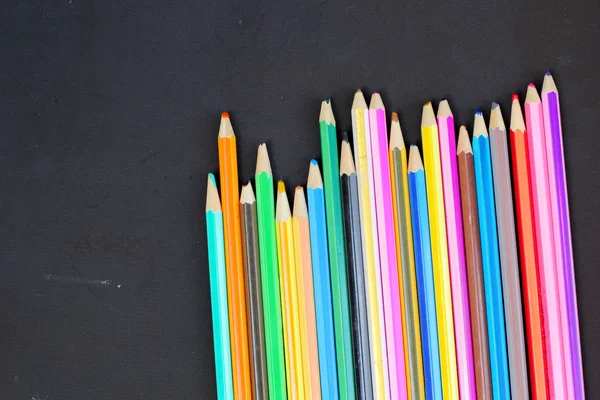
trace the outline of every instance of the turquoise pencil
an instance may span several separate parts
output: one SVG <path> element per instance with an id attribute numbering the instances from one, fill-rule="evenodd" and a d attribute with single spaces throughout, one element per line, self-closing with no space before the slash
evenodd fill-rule
<path id="1" fill-rule="evenodd" d="M 427 199 L 424 168 L 418 148 L 413 145 L 410 149 L 408 164 L 408 178 L 415 259 L 415 263 L 421 332 L 425 389 L 425 399 L 442 400 L 442 387 L 439 352 L 434 283 Z"/>
<path id="2" fill-rule="evenodd" d="M 490 369 L 492 381 L 492 391 L 494 399 L 510 399 L 510 390 L 504 315 L 501 272 L 500 267 L 495 204 L 493 188 L 492 168 L 489 137 L 481 111 L 476 111 L 473 133 L 473 150 L 480 232 L 488 330 L 488 341 L 490 357 Z"/>
<path id="3" fill-rule="evenodd" d="M 317 331 L 317 344 L 319 357 L 320 379 L 323 399 L 335 399 L 339 398 L 336 361 L 333 318 L 331 285 L 328 249 L 325 204 L 322 178 L 318 164 L 316 160 L 311 160 L 307 184 L 307 190 L 309 217 L 309 223 L 313 277 Z"/>
<path id="4" fill-rule="evenodd" d="M 219 400 L 226 400 L 233 399 L 233 383 L 230 344 L 225 263 L 223 216 L 219 196 L 214 175 L 209 173 L 208 178 L 206 204 L 206 219 L 209 265 L 211 301 L 215 363 L 216 367 L 217 396 Z"/>

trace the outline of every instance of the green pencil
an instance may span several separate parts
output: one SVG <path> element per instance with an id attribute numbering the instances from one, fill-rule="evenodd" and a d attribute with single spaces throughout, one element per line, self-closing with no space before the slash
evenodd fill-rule
<path id="1" fill-rule="evenodd" d="M 213 174 L 208 174 L 206 209 L 206 218 L 209 264 L 210 285 L 214 348 L 217 389 L 217 399 L 222 400 L 233 400 L 233 387 L 228 315 L 228 310 L 226 281 L 223 218 L 219 195 L 216 186 L 216 182 Z"/>
<path id="2" fill-rule="evenodd" d="M 276 239 L 273 177 L 266 145 L 261 143 L 258 150 L 255 180 L 256 182 L 260 264 L 261 272 L 267 366 L 269 393 L 269 399 L 283 400 L 287 398 L 286 391 L 286 382 L 283 337 L 283 326 L 279 285 L 277 244 Z"/>
<path id="3" fill-rule="evenodd" d="M 340 399 L 355 399 L 354 366 L 352 351 L 352 345 L 346 263 L 340 185 L 338 149 L 335 121 L 329 99 L 322 102 L 319 120 L 322 155 L 323 174 L 326 210 L 327 230 L 330 264 L 334 322 L 337 368 Z"/>

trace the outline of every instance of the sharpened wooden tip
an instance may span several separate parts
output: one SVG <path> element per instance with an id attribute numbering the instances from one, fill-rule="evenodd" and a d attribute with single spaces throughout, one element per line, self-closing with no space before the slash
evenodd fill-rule
<path id="1" fill-rule="evenodd" d="M 312 188 L 323 188 L 323 182 L 321 173 L 317 161 L 313 159 L 310 163 L 309 172 L 307 182 L 307 187 Z"/>
<path id="2" fill-rule="evenodd" d="M 431 102 L 427 102 L 423 107 L 422 114 L 422 121 L 421 128 L 426 127 L 437 126 L 435 116 Z"/>
<path id="3" fill-rule="evenodd" d="M 216 181 L 214 176 L 211 172 L 208 175 L 207 189 L 206 206 L 206 211 L 221 212 L 221 205 L 218 190 L 216 186 Z"/>
<path id="4" fill-rule="evenodd" d="M 473 136 L 474 138 L 482 136 L 488 137 L 488 133 L 485 125 L 485 121 L 483 115 L 481 111 L 477 110 L 475 113 L 474 122 L 473 132 Z"/>
<path id="5" fill-rule="evenodd" d="M 222 138 L 230 137 L 234 136 L 234 133 L 229 115 L 227 112 L 223 112 L 221 116 L 221 118 L 219 130 L 219 138 L 224 137 Z"/>
<path id="6" fill-rule="evenodd" d="M 490 131 L 495 129 L 499 129 L 503 131 L 506 131 L 505 123 L 504 122 L 499 104 L 493 102 L 491 108 L 489 127 Z"/>
<path id="7" fill-rule="evenodd" d="M 405 145 L 399 121 L 398 115 L 396 112 L 392 112 L 391 120 L 390 135 L 390 140 L 389 147 L 391 150 L 396 149 L 402 150 L 401 149 L 405 148 Z"/>
<path id="8" fill-rule="evenodd" d="M 347 175 L 349 176 L 355 172 L 354 162 L 350 145 L 347 139 L 342 141 L 341 149 L 340 164 L 340 176 Z"/>
<path id="9" fill-rule="evenodd" d="M 466 126 L 462 125 L 459 130 L 459 133 L 457 147 L 457 155 L 461 154 L 462 153 L 473 153 L 472 148 L 468 134 L 468 132 Z"/>
<path id="10" fill-rule="evenodd" d="M 352 106 L 352 109 L 366 109 L 367 107 L 366 101 L 364 96 L 361 90 L 359 89 L 358 89 L 355 94 Z"/>
<path id="11" fill-rule="evenodd" d="M 532 83 L 528 85 L 526 97 L 525 102 L 525 104 L 540 103 L 541 101 L 535 85 Z"/>
<path id="12" fill-rule="evenodd" d="M 370 110 L 384 109 L 384 105 L 381 97 L 379 93 L 373 93 L 369 107 Z"/>
<path id="13" fill-rule="evenodd" d="M 293 213 L 293 217 L 299 219 L 304 218 L 308 218 L 308 213 L 305 195 L 304 192 L 304 188 L 301 186 L 297 186 L 295 190 L 294 198 Z"/>
<path id="14" fill-rule="evenodd" d="M 420 170 L 424 170 L 423 164 L 419 149 L 416 145 L 412 145 L 411 144 L 409 153 L 408 166 L 409 172 L 416 172 Z"/>
<path id="15" fill-rule="evenodd" d="M 326 124 L 330 124 L 334 126 L 336 125 L 331 105 L 331 99 L 327 99 L 323 101 L 322 100 L 319 121 L 322 122 L 324 121 Z"/>
<path id="16" fill-rule="evenodd" d="M 288 198 L 285 189 L 285 185 L 283 181 L 278 181 L 277 189 L 278 195 L 277 193 L 276 212 L 276 220 L 279 222 L 285 222 L 291 218 L 291 213 Z"/>
<path id="17" fill-rule="evenodd" d="M 550 72 L 547 72 L 544 77 L 542 88 L 542 94 L 546 94 L 551 92 L 558 93 L 558 91 L 554 80 Z"/>
<path id="18" fill-rule="evenodd" d="M 525 130 L 525 124 L 519 100 L 518 95 L 514 94 L 512 100 L 511 114 L 510 129 L 515 132 L 520 131 L 522 134 Z"/>
<path id="19" fill-rule="evenodd" d="M 453 117 L 452 111 L 451 111 L 448 100 L 444 99 L 440 102 L 437 115 L 438 118 L 442 118 Z"/>
<path id="20" fill-rule="evenodd" d="M 250 181 L 247 182 L 247 183 L 242 186 L 242 188 L 240 196 L 240 203 L 243 204 L 251 204 L 255 202 L 256 202 L 256 200 L 252 185 Z"/>
<path id="21" fill-rule="evenodd" d="M 258 149 L 256 169 L 256 173 L 257 175 L 263 172 L 267 172 L 267 175 L 272 175 L 272 171 L 266 144 L 264 143 L 259 145 Z"/>

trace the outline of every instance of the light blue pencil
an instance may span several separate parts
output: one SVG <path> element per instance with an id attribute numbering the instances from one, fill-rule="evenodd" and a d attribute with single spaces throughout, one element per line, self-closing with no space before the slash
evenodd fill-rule
<path id="1" fill-rule="evenodd" d="M 484 119 L 481 111 L 476 111 L 473 133 L 473 149 L 479 219 L 486 306 L 488 330 L 488 341 L 490 356 L 490 369 L 492 381 L 492 391 L 494 399 L 510 399 L 510 389 L 503 303 L 502 284 L 499 255 L 497 228 L 493 187 L 492 168 L 489 138 Z"/>
<path id="2" fill-rule="evenodd" d="M 229 329 L 226 278 L 223 221 L 221 205 L 214 175 L 209 173 L 207 187 L 206 210 L 206 219 L 209 265 L 212 319 L 213 325 L 213 332 L 217 394 L 219 400 L 233 400 L 233 385 Z"/>
<path id="3" fill-rule="evenodd" d="M 416 275 L 422 343 L 425 389 L 426 399 L 442 400 L 442 383 L 441 379 L 435 296 L 428 211 L 424 167 L 418 148 L 413 145 L 410 149 L 408 164 L 408 178 L 414 246 Z"/>
<path id="4" fill-rule="evenodd" d="M 316 160 L 311 159 L 307 184 L 307 189 L 311 251 L 313 273 L 318 350 L 319 356 L 320 378 L 323 399 L 335 399 L 339 398 L 334 332 L 331 285 L 328 250 L 324 194 L 322 176 Z"/>

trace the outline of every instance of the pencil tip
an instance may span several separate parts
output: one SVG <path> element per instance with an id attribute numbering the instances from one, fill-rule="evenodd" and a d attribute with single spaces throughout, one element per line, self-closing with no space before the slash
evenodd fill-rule
<path id="1" fill-rule="evenodd" d="M 544 94 L 552 92 L 558 92 L 556 85 L 552 76 L 548 71 L 544 77 L 542 88 L 542 94 Z"/>
<path id="2" fill-rule="evenodd" d="M 281 180 L 279 180 L 277 185 L 278 193 L 286 192 L 285 191 L 285 185 L 283 181 Z"/>
<path id="3" fill-rule="evenodd" d="M 364 96 L 361 90 L 359 89 L 358 89 L 355 94 L 352 106 L 352 109 L 360 108 L 361 109 L 366 109 L 367 107 L 366 101 Z"/>
<path id="4" fill-rule="evenodd" d="M 436 123 L 435 116 L 431 102 L 428 102 L 424 104 L 422 112 L 422 122 L 421 127 L 437 126 Z"/>
<path id="5" fill-rule="evenodd" d="M 255 173 L 258 174 L 265 172 L 269 175 L 272 175 L 272 171 L 270 163 L 269 156 L 267 151 L 267 147 L 265 143 L 259 145 L 258 149 L 256 169 Z"/>
<path id="6" fill-rule="evenodd" d="M 393 150 L 397 148 L 400 150 L 406 147 L 403 138 L 402 132 L 399 121 L 398 114 L 394 112 L 392 114 L 392 120 L 390 129 L 390 133 L 389 148 Z"/>
<path id="7" fill-rule="evenodd" d="M 234 136 L 234 133 L 230 118 L 229 119 L 229 115 L 226 111 L 221 114 L 221 119 L 219 129 L 219 137 L 229 137 Z"/>
<path id="8" fill-rule="evenodd" d="M 541 101 L 535 85 L 532 83 L 528 85 L 528 87 L 525 102 L 527 104 L 536 103 L 540 103 Z"/>
<path id="9" fill-rule="evenodd" d="M 341 147 L 340 166 L 340 176 L 345 175 L 350 175 L 355 172 L 354 162 L 350 145 L 347 139 L 343 139 Z"/>
<path id="10" fill-rule="evenodd" d="M 384 107 L 382 99 L 380 94 L 376 92 L 374 93 L 373 93 L 371 97 L 371 101 L 369 107 L 370 110 L 384 109 Z"/>
<path id="11" fill-rule="evenodd" d="M 291 216 L 291 212 L 290 210 L 289 203 L 285 189 L 285 185 L 282 181 L 278 181 L 278 193 L 276 203 L 276 220 L 280 222 L 288 220 Z"/>
<path id="12" fill-rule="evenodd" d="M 408 166 L 409 172 L 416 172 L 424 169 L 423 164 L 419 150 L 417 146 L 416 145 L 412 145 L 411 144 L 409 153 Z"/>
<path id="13" fill-rule="evenodd" d="M 487 137 L 488 135 L 483 115 L 481 111 L 477 110 L 475 113 L 473 132 L 473 137 L 476 138 L 482 136 L 483 136 Z"/>
<path id="14" fill-rule="evenodd" d="M 514 132 L 521 131 L 519 132 L 524 133 L 525 129 L 525 124 L 520 103 L 517 95 L 514 95 L 511 109 L 510 130 Z"/>
<path id="15" fill-rule="evenodd" d="M 323 101 L 322 100 L 320 113 L 319 117 L 319 121 L 328 124 L 335 126 L 335 118 L 334 118 L 330 99 L 327 99 Z"/>
<path id="16" fill-rule="evenodd" d="M 207 184 L 206 207 L 205 210 L 214 212 L 221 211 L 221 207 L 220 200 L 215 178 L 213 174 L 209 173 L 208 175 Z"/>
<path id="17" fill-rule="evenodd" d="M 307 187 L 312 188 L 323 188 L 323 183 L 321 173 L 317 161 L 313 159 L 310 164 L 308 177 L 307 182 Z"/>
<path id="18" fill-rule="evenodd" d="M 489 124 L 490 130 L 499 129 L 503 131 L 505 131 L 506 130 L 502 115 L 501 110 L 498 104 L 494 102 L 492 104 Z"/>
<path id="19" fill-rule="evenodd" d="M 449 117 L 453 116 L 452 112 L 450 108 L 449 103 L 447 99 L 442 99 L 439 104 L 437 116 L 438 118 Z"/>
<path id="20" fill-rule="evenodd" d="M 306 218 L 308 215 L 307 207 L 304 192 L 304 188 L 301 186 L 296 186 L 294 195 L 293 214 L 293 218 Z"/>
<path id="21" fill-rule="evenodd" d="M 472 153 L 472 147 L 469 139 L 468 132 L 466 126 L 463 125 L 459 128 L 459 132 L 457 148 L 457 155 L 460 155 L 462 153 Z"/>
<path id="22" fill-rule="evenodd" d="M 247 181 L 242 187 L 241 193 L 240 196 L 240 203 L 243 204 L 251 204 L 255 202 L 256 201 L 252 185 L 250 181 Z"/>
<path id="23" fill-rule="evenodd" d="M 519 99 L 519 98 L 518 94 L 514 93 L 512 95 L 511 101 L 513 102 L 517 101 L 518 103 Z"/>

